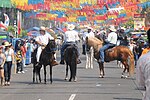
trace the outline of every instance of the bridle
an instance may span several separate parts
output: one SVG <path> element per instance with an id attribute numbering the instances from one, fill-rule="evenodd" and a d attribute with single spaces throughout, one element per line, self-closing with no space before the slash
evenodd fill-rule
<path id="1" fill-rule="evenodd" d="M 52 48 L 49 46 L 47 46 L 46 45 L 45 50 L 45 52 L 50 54 L 51 53 L 52 53 L 58 49 L 56 47 Z M 48 47 L 48 50 L 46 50 L 47 47 Z M 49 43 L 48 42 L 48 44 L 49 44 Z"/>

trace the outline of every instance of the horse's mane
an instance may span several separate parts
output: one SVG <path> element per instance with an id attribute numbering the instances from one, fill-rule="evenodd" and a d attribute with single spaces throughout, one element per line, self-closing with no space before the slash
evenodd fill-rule
<path id="1" fill-rule="evenodd" d="M 99 50 L 102 46 L 103 45 L 103 41 L 95 37 L 87 37 L 86 40 L 87 45 L 91 46 L 95 49 L 93 50 L 99 51 Z"/>

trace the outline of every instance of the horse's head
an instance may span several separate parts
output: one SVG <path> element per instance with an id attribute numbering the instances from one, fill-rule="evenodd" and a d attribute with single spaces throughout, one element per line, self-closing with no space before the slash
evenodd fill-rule
<path id="1" fill-rule="evenodd" d="M 91 46 L 95 49 L 94 50 L 99 52 L 99 50 L 102 46 L 103 45 L 103 41 L 102 41 L 95 37 L 87 37 L 86 40 L 86 45 Z"/>
<path id="2" fill-rule="evenodd" d="M 49 40 L 49 41 L 46 47 L 45 46 L 46 51 L 47 51 L 51 52 L 56 51 L 57 47 L 56 49 L 56 44 L 55 40 Z"/>

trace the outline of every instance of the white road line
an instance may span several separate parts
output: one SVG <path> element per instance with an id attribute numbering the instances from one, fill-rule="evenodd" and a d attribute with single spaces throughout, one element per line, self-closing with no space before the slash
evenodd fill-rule
<path id="1" fill-rule="evenodd" d="M 69 99 L 70 100 L 74 100 L 74 99 L 76 95 L 77 94 L 72 94 Z"/>

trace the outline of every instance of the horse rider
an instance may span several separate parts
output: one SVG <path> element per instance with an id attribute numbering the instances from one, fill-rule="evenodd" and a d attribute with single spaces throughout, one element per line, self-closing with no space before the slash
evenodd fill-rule
<path id="1" fill-rule="evenodd" d="M 64 61 L 64 52 L 67 47 L 71 45 L 74 45 L 78 51 L 78 63 L 77 61 L 78 64 L 82 62 L 81 61 L 79 58 L 79 51 L 77 45 L 77 41 L 79 41 L 79 39 L 78 32 L 77 32 L 74 30 L 75 26 L 76 25 L 70 24 L 67 25 L 67 30 L 64 34 L 64 43 L 62 44 L 61 51 L 61 59 L 60 64 L 65 64 Z"/>
<path id="2" fill-rule="evenodd" d="M 86 52 L 86 42 L 85 44 L 86 40 L 86 37 L 95 37 L 95 34 L 91 31 L 94 29 L 88 26 L 86 27 L 87 29 L 88 30 L 81 35 L 83 35 L 82 38 L 85 46 L 83 48 L 84 50 L 82 54 L 84 54 L 85 56 Z"/>
<path id="3" fill-rule="evenodd" d="M 106 41 L 105 40 L 105 45 L 104 43 L 103 47 L 100 48 L 100 57 L 99 62 L 104 63 L 104 54 L 105 50 L 111 47 L 112 47 L 116 46 L 117 40 L 117 34 L 116 32 L 115 34 L 116 30 L 115 28 L 112 24 L 109 29 L 109 33 Z"/>
<path id="4" fill-rule="evenodd" d="M 136 79 L 138 83 L 139 87 L 143 88 L 141 87 L 145 88 L 145 92 L 144 90 L 145 93 L 143 95 L 143 99 L 141 100 L 150 100 L 150 59 L 149 61 L 150 57 L 150 51 L 148 51 L 148 52 L 140 57 L 137 62 L 136 69 Z M 150 27 L 149 30 L 147 32 L 148 46 L 150 46 Z"/>
<path id="5" fill-rule="evenodd" d="M 46 32 L 46 28 L 43 26 L 41 26 L 39 32 L 40 30 L 40 35 L 36 37 L 35 42 L 36 40 L 36 42 L 39 46 L 38 47 L 37 54 L 36 55 L 38 64 L 37 62 L 37 66 L 38 65 L 40 57 L 42 50 L 43 49 L 45 48 L 49 41 L 49 39 L 52 40 L 54 39 L 51 35 Z M 51 62 L 52 66 L 58 65 L 57 61 L 54 59 L 52 63 Z"/>

